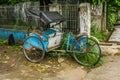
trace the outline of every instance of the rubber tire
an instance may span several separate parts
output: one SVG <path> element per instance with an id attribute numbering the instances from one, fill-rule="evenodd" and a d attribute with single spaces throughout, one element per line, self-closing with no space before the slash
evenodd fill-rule
<path id="1" fill-rule="evenodd" d="M 44 45 L 43 44 L 40 39 L 34 36 L 29 36 L 31 37 L 26 38 L 23 45 L 23 52 L 26 59 L 31 62 L 36 63 L 40 62 L 42 59 L 43 61 L 43 59 L 45 55 Z M 38 57 L 39 55 L 39 58 L 38 59 L 34 59 L 34 60 L 29 56 L 25 48 L 24 49 L 24 45 L 29 38 L 34 38 L 38 39 L 40 44 L 42 44 L 43 48 L 42 50 L 38 48 L 34 47 L 35 50 L 33 51 L 38 53 L 38 51 L 40 55 L 37 54 L 36 56 Z M 40 53 L 41 50 L 41 55 Z"/>
<path id="2" fill-rule="evenodd" d="M 91 38 L 85 37 L 79 37 L 77 40 L 77 41 L 79 44 L 80 45 L 81 45 L 79 41 L 84 40 L 82 39 L 87 40 L 87 43 L 86 42 L 87 46 L 86 44 L 87 47 L 89 43 L 88 42 L 90 41 L 94 42 L 94 43 L 96 46 L 98 50 L 97 54 L 98 52 L 98 55 L 96 55 L 97 58 L 95 62 L 88 63 L 87 62 L 85 63 L 82 62 L 82 59 L 78 59 L 77 55 L 78 53 L 73 52 L 73 55 L 76 61 L 80 64 L 86 66 L 93 66 L 91 65 L 95 66 L 100 60 L 101 56 L 101 50 L 99 45 L 97 41 Z M 86 56 L 88 55 L 89 57 L 90 53 L 85 54 L 87 53 L 83 52 L 89 48 L 85 49 L 82 53 L 80 49 L 80 55 L 78 55 L 83 57 L 81 58 L 85 57 L 83 58 L 88 58 Z M 73 49 L 75 52 L 75 45 Z M 96 53 L 91 53 L 94 54 Z M 89 62 L 89 60 L 87 61 Z M 84 44 L 84 46 L 85 46 L 85 45 Z M 90 46 L 89 45 L 89 47 L 90 47 Z M 92 46 L 92 48 L 93 48 L 93 47 Z"/>

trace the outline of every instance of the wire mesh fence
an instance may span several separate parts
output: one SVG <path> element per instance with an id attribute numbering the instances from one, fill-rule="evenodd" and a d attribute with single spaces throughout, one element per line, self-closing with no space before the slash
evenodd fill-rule
<path id="1" fill-rule="evenodd" d="M 39 6 L 39 4 L 37 3 L 22 3 L 17 5 L 11 6 L 0 6 L 0 28 L 10 29 L 23 30 L 27 29 L 29 24 L 31 24 L 33 26 L 41 26 L 41 24 L 42 24 L 40 20 L 32 17 L 31 19 L 30 17 L 30 21 L 28 24 L 27 19 L 24 11 L 25 8 L 29 8 L 34 10 L 49 11 L 50 11 L 50 7 L 52 6 Z M 79 29 L 78 28 L 78 5 L 74 4 L 76 5 L 72 4 L 64 4 L 60 5 L 56 5 L 59 7 L 53 11 L 55 11 L 55 10 L 59 12 L 59 13 L 65 17 L 65 22 L 61 25 L 63 25 L 63 31 L 67 32 L 69 31 L 73 31 L 71 32 L 77 33 Z M 26 26 L 27 23 L 28 25 Z"/>

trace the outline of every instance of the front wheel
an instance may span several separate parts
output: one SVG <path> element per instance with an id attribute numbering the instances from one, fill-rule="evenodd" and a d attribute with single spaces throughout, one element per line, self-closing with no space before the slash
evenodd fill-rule
<path id="1" fill-rule="evenodd" d="M 73 50 L 73 55 L 75 59 L 79 64 L 87 66 L 91 65 L 95 65 L 99 62 L 101 55 L 101 50 L 99 45 L 97 41 L 91 38 L 86 37 L 82 36 L 77 39 L 77 43 L 74 45 Z"/>
<path id="2" fill-rule="evenodd" d="M 31 62 L 35 62 L 35 63 L 39 62 L 44 58 L 45 54 L 45 52 L 43 44 L 39 38 L 32 36 L 28 37 L 24 42 L 23 47 L 23 52 L 25 56 L 26 59 Z"/>

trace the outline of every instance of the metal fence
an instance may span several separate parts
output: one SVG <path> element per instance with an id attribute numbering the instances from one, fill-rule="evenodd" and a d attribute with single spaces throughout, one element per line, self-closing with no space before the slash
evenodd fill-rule
<path id="1" fill-rule="evenodd" d="M 29 20 L 32 22 L 28 23 L 26 17 L 26 16 L 24 12 L 24 9 L 27 8 L 33 9 L 35 10 L 39 10 L 46 11 L 50 10 L 50 6 L 39 6 L 38 2 L 36 7 L 36 2 L 35 4 L 34 2 L 35 5 L 27 5 L 31 3 L 24 3 L 22 4 L 21 4 L 13 6 L 0 6 L 0 28 L 10 29 L 23 30 L 27 29 L 26 23 L 27 24 L 31 24 L 33 26 L 41 26 L 41 23 L 38 19 L 32 18 Z M 74 32 L 76 34 L 78 31 L 79 33 L 78 22 L 78 5 L 74 4 L 76 5 L 72 4 L 64 4 L 62 5 L 58 5 L 58 8 L 55 10 L 57 11 L 64 16 L 66 20 L 65 21 L 63 24 L 63 31 L 67 32 L 70 31 Z"/>
<path id="2" fill-rule="evenodd" d="M 78 17 L 79 19 L 78 10 L 78 5 L 62 5 L 62 8 L 63 14 L 66 19 L 66 24 L 64 28 L 64 30 L 68 31 L 66 30 L 74 32 L 75 33 L 79 32 L 79 31 L 78 27 L 79 29 L 78 24 Z"/>

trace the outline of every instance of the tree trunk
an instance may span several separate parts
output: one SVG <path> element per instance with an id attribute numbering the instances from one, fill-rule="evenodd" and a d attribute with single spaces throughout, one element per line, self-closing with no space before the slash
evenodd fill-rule
<path id="1" fill-rule="evenodd" d="M 106 2 L 103 7 L 103 13 L 101 23 L 101 31 L 106 31 L 106 9 L 107 11 L 106 6 Z"/>

